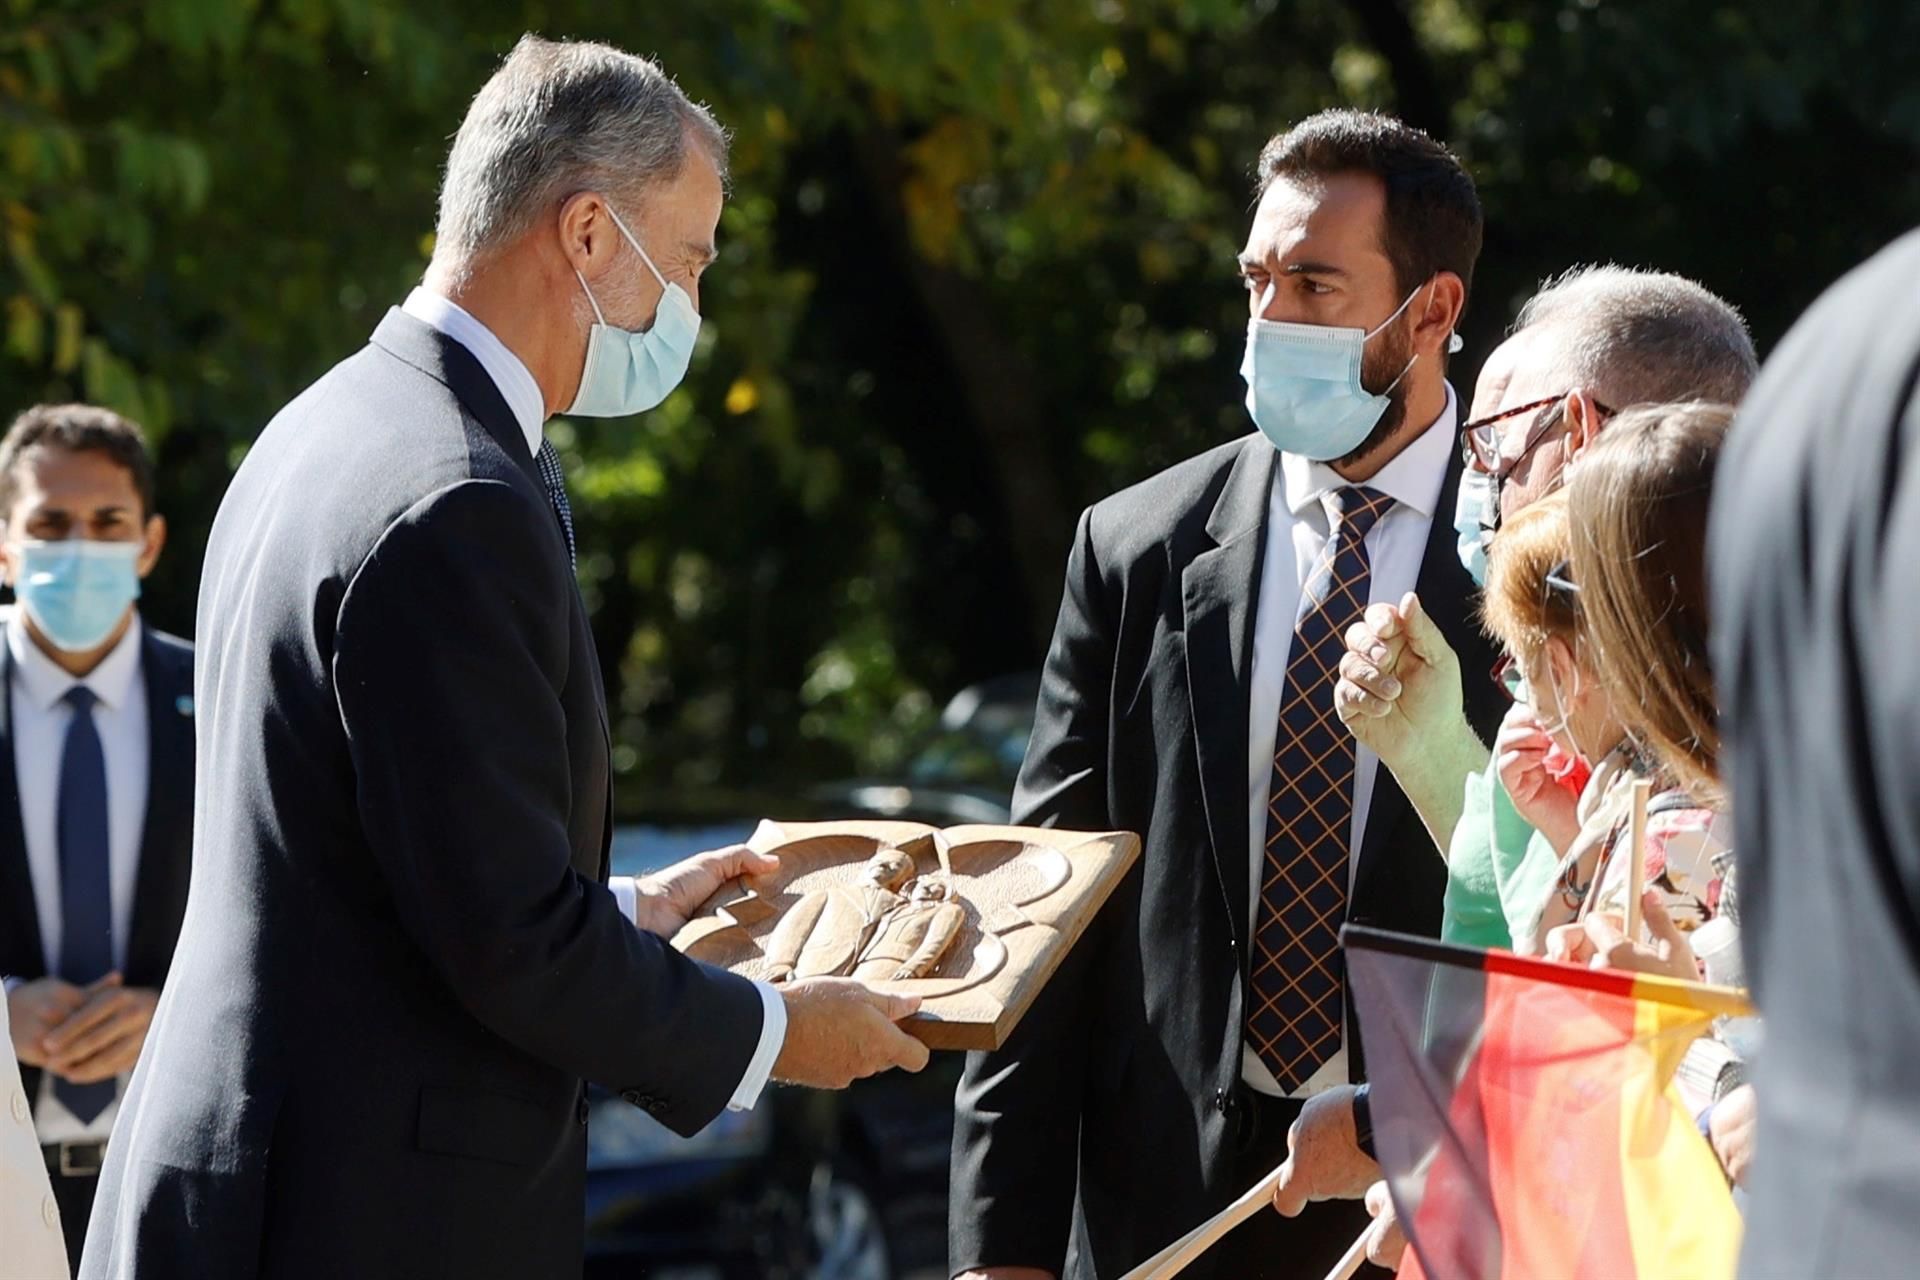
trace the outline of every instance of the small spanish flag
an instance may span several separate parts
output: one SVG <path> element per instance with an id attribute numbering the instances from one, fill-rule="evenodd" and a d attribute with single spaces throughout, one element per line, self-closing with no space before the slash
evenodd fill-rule
<path id="1" fill-rule="evenodd" d="M 1349 926 L 1342 937 L 1371 1082 L 1374 1144 L 1410 1248 L 1399 1274 L 1440 1280 L 1652 1280 L 1724 1280 L 1734 1275 L 1742 1224 L 1719 1164 L 1671 1084 L 1680 1059 L 1716 1016 L 1751 1013 L 1740 992 L 1467 948 Z"/>

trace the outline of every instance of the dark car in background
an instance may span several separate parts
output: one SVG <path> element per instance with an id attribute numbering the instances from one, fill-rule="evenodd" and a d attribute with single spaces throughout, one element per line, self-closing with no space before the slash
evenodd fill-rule
<path id="1" fill-rule="evenodd" d="M 944 1275 L 952 1097 L 961 1067 L 960 1054 L 941 1053 L 917 1076 L 893 1071 L 832 1094 L 772 1085 L 753 1112 L 725 1113 L 700 1133 L 684 1140 L 614 1096 L 594 1091 L 588 1134 L 587 1277 L 639 1276 L 657 1280 L 923 1280 Z M 1038 675 L 1023 673 L 973 685 L 951 699 L 936 727 L 898 776 L 857 778 L 814 787 L 797 796 L 762 800 L 773 818 L 882 817 L 941 825 L 1006 822 L 1013 781 L 1030 735 Z M 614 873 L 639 875 L 697 852 L 747 840 L 762 813 L 699 812 L 684 805 L 671 821 L 624 823 L 615 830 Z"/>

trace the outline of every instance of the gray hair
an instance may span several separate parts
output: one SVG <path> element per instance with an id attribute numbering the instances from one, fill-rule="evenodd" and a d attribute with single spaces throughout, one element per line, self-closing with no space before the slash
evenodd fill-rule
<path id="1" fill-rule="evenodd" d="M 457 273 L 523 234 L 559 202 L 580 191 L 596 190 L 621 199 L 624 210 L 640 203 L 651 186 L 672 181 L 681 172 L 689 140 L 701 147 L 726 179 L 727 135 L 706 107 L 693 102 L 655 62 L 600 43 L 553 41 L 525 34 L 474 99 L 450 149 L 439 199 L 435 257 Z"/>
<path id="2" fill-rule="evenodd" d="M 1738 405 L 1758 373 L 1758 362 L 1747 326 L 1736 308 L 1700 284 L 1677 275 L 1610 265 L 1582 265 L 1546 282 L 1522 308 L 1513 332 L 1550 325 L 1561 344 L 1558 370 L 1570 384 L 1584 387 L 1617 410 L 1632 404 L 1703 400 Z"/>

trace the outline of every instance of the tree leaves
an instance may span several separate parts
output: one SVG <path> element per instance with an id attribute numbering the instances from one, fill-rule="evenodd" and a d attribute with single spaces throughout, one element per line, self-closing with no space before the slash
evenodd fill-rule
<path id="1" fill-rule="evenodd" d="M 1315 108 L 1344 104 L 1433 112 L 1480 181 L 1490 232 L 1468 321 L 1469 357 L 1485 354 L 1536 280 L 1582 259 L 1642 262 L 1694 274 L 1739 302 L 1769 339 L 1831 278 L 1920 216 L 1920 84 L 1899 52 L 1920 42 L 1920 8 L 1895 1 L 1648 6 L 1597 0 L 965 0 L 714 0 L 639 10 L 575 0 L 0 0 L 0 379 L 16 407 L 36 397 L 90 396 L 135 413 L 162 439 L 162 489 L 179 537 L 146 597 L 159 625 L 190 626 L 198 545 L 232 467 L 273 410 L 357 345 L 425 267 L 445 146 L 474 92 L 523 30 L 609 40 L 657 57 L 734 130 L 734 192 L 702 298 L 707 320 L 688 386 L 640 422 L 554 422 L 575 489 L 585 587 L 606 661 L 625 776 L 653 791 L 889 765 L 957 684 L 1037 662 L 1075 512 L 1108 491 L 1246 429 L 1236 370 L 1245 315 L 1231 263 L 1247 222 L 1251 166 L 1267 136 Z"/>

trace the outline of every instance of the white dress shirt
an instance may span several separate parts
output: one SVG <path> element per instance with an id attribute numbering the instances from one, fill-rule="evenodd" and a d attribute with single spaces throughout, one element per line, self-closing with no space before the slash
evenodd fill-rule
<path id="1" fill-rule="evenodd" d="M 525 436 L 530 455 L 537 453 L 544 438 L 545 402 L 537 382 L 521 360 L 479 320 L 450 300 L 417 286 L 401 309 L 459 344 L 475 357 L 501 394 Z M 756 981 L 763 1005 L 763 1026 L 757 1049 L 728 1104 L 730 1110 L 751 1110 L 764 1089 L 784 1041 L 787 1017 L 783 998 L 773 986 Z M 628 920 L 637 920 L 638 889 L 634 877 L 610 877 L 608 887 Z"/>
<path id="2" fill-rule="evenodd" d="M 1248 788 L 1252 930 L 1257 928 L 1278 717 L 1305 585 L 1331 534 L 1322 499 L 1327 492 L 1349 484 L 1326 464 L 1283 453 L 1272 490 L 1264 565 L 1256 608 L 1249 709 Z M 1369 603 L 1396 603 L 1416 586 L 1438 500 L 1456 444 L 1457 401 L 1449 384 L 1444 409 L 1436 421 L 1364 485 L 1396 500 L 1365 537 L 1370 563 Z M 1348 862 L 1349 894 L 1367 822 L 1379 759 L 1363 745 L 1357 749 Z M 1340 1050 L 1291 1096 L 1304 1098 L 1348 1081 L 1344 1025 Z M 1282 1089 L 1250 1043 L 1243 1045 L 1243 1078 L 1252 1089 L 1277 1097 Z"/>
<path id="3" fill-rule="evenodd" d="M 146 689 L 141 660 L 142 628 L 138 616 L 108 656 L 83 680 L 70 675 L 35 645 L 18 617 L 5 627 L 12 668 L 10 688 L 17 793 L 46 971 L 57 975 L 63 931 L 58 834 L 58 802 L 66 734 L 75 712 L 62 701 L 73 686 L 84 685 L 98 698 L 92 713 L 103 751 L 108 801 L 109 881 L 113 963 L 118 970 L 125 966 L 147 805 L 150 746 Z M 119 1095 L 90 1123 L 83 1124 L 54 1096 L 54 1075 L 45 1072 L 41 1080 L 35 1123 L 41 1142 L 107 1139 L 117 1112 Z"/>

